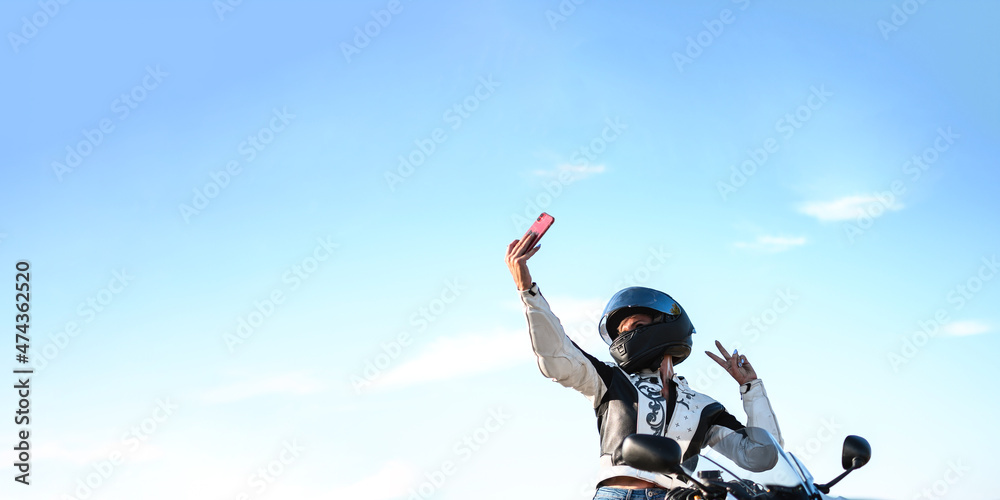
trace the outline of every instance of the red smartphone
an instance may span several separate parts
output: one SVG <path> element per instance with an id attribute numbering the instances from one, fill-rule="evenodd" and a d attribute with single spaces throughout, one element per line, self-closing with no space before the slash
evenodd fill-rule
<path id="1" fill-rule="evenodd" d="M 537 244 L 545 233 L 554 222 L 554 218 L 550 215 L 543 212 L 536 220 L 526 233 L 534 232 L 538 235 L 533 243 Z"/>

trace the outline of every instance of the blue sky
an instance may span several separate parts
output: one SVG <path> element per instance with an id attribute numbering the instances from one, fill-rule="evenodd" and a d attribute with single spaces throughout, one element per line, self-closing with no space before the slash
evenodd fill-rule
<path id="1" fill-rule="evenodd" d="M 736 386 L 701 353 L 717 339 L 749 356 L 767 387 L 789 450 L 803 458 L 819 481 L 837 475 L 843 436 L 859 433 L 873 444 L 873 460 L 834 489 L 840 495 L 863 498 L 981 497 L 992 484 L 989 469 L 1000 440 L 986 432 L 964 433 L 996 415 L 991 355 L 998 346 L 997 212 L 1000 63 L 995 55 L 997 6 L 990 2 L 792 2 L 720 1 L 696 3 L 479 2 L 448 6 L 418 2 L 257 2 L 49 3 L 5 2 L 4 97 L 0 261 L 12 283 L 20 259 L 31 264 L 31 487 L 4 480 L 4 498 L 343 498 L 364 492 L 372 498 L 505 498 L 530 489 L 532 497 L 588 498 L 599 452 L 593 414 L 584 398 L 542 377 L 533 361 L 518 297 L 502 259 L 505 248 L 541 210 L 557 219 L 529 268 L 574 341 L 601 358 L 611 360 L 595 329 L 600 310 L 614 291 L 634 283 L 667 291 L 686 307 L 697 329 L 694 355 L 677 370 L 744 419 Z M 0 405 L 12 412 L 20 398 L 0 390 Z M 2 441 L 11 444 L 21 427 L 7 420 Z"/>

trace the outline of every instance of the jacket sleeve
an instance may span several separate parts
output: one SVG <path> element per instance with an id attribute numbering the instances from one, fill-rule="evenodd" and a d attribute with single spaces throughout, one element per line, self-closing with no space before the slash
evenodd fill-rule
<path id="1" fill-rule="evenodd" d="M 747 423 L 747 427 L 758 427 L 766 430 L 773 435 L 779 444 L 783 447 L 784 445 L 778 424 L 764 387 L 763 383 L 760 379 L 756 379 L 741 387 L 743 406 L 748 418 Z"/>
<path id="2" fill-rule="evenodd" d="M 760 443 L 750 439 L 738 439 L 729 436 L 745 427 L 731 415 L 727 413 L 722 418 L 718 418 L 714 425 L 710 428 L 706 436 L 705 444 L 712 447 L 738 463 L 743 464 L 756 462 L 750 456 L 755 452 L 761 452 Z M 773 436 L 780 446 L 784 446 L 778 425 L 761 379 L 756 379 L 740 387 L 744 409 L 747 415 L 747 427 L 755 427 L 765 429 Z"/>
<path id="3" fill-rule="evenodd" d="M 564 386 L 573 388 L 589 399 L 594 407 L 598 406 L 606 390 L 606 385 L 588 356 L 568 338 L 561 323 L 551 310 L 547 302 L 541 294 L 537 285 L 533 283 L 530 289 L 521 291 L 520 295 L 528 322 L 529 334 L 539 369 L 546 376 Z"/>
<path id="4" fill-rule="evenodd" d="M 778 463 L 780 455 L 778 447 L 760 428 L 748 427 L 738 430 L 725 429 L 726 435 L 713 445 L 714 449 L 730 459 L 742 468 L 754 472 L 763 472 L 771 469 Z"/>

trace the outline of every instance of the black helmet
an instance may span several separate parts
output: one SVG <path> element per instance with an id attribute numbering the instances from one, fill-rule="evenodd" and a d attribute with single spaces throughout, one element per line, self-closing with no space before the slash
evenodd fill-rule
<path id="1" fill-rule="evenodd" d="M 674 357 L 677 365 L 689 356 L 692 345 L 691 335 L 695 333 L 695 329 L 682 307 L 667 294 L 653 289 L 642 287 L 629 287 L 618 292 L 612 297 L 605 309 L 599 325 L 600 335 L 610 347 L 611 355 L 624 371 L 634 373 L 647 368 L 655 369 L 666 354 Z M 626 317 L 640 313 L 647 314 L 653 319 L 653 323 L 619 334 L 618 326 Z"/>

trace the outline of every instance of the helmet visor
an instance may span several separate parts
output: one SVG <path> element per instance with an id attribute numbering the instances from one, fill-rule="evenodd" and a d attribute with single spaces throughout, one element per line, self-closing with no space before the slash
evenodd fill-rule
<path id="1" fill-rule="evenodd" d="M 632 287 L 619 291 L 609 302 L 605 309 L 599 326 L 600 334 L 610 344 L 619 334 L 619 324 L 626 318 L 631 315 L 640 313 L 649 315 L 654 322 L 669 322 L 675 320 L 683 314 L 681 306 L 668 295 L 657 290 L 641 287 Z"/>

